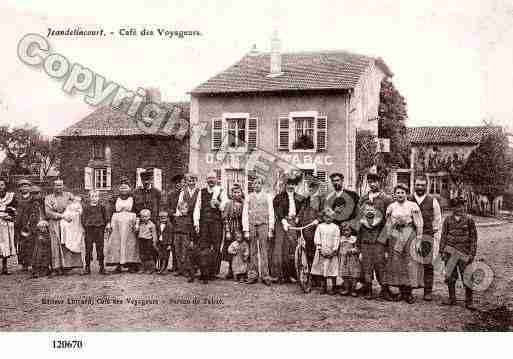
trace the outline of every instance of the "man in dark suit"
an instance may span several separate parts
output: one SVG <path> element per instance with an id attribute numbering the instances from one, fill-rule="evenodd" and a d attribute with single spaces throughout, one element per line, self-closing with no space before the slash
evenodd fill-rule
<path id="1" fill-rule="evenodd" d="M 142 209 L 147 209 L 151 211 L 151 219 L 153 223 L 158 223 L 158 216 L 160 211 L 161 199 L 161 192 L 157 189 L 154 188 L 152 184 L 153 178 L 151 171 L 145 171 L 141 173 L 141 180 L 143 184 L 143 188 L 137 188 L 134 192 L 134 209 L 136 214 L 138 215 Z"/>
<path id="2" fill-rule="evenodd" d="M 167 209 L 170 216 L 169 221 L 171 225 L 174 225 L 174 220 L 178 202 L 179 201 L 180 193 L 185 184 L 185 177 L 181 174 L 173 176 L 171 180 L 174 187 L 168 194 L 167 199 Z M 171 245 L 172 265 L 171 272 L 179 272 L 179 262 L 175 245 L 174 238 Z"/>
<path id="3" fill-rule="evenodd" d="M 296 192 L 296 187 L 300 178 L 290 175 L 286 178 L 286 183 L 283 191 L 276 195 L 273 201 L 273 206 L 275 213 L 275 235 L 272 256 L 271 275 L 276 278 L 280 284 L 290 282 L 290 278 L 295 277 L 294 258 L 295 245 L 297 238 L 297 231 L 289 230 L 290 226 L 299 226 L 299 216 L 304 202 L 304 198 Z"/>

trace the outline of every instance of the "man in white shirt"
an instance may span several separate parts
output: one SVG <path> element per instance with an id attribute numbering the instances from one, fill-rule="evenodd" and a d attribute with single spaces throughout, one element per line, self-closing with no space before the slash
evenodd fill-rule
<path id="1" fill-rule="evenodd" d="M 433 301 L 432 293 L 434 276 L 434 270 L 433 263 L 439 249 L 442 220 L 441 210 L 437 199 L 427 194 L 427 178 L 423 176 L 419 176 L 415 178 L 414 187 L 414 194 L 408 199 L 417 203 L 420 209 L 423 219 L 423 240 L 421 244 L 421 252 L 424 262 L 424 301 Z"/>
<path id="2" fill-rule="evenodd" d="M 208 283 L 208 280 L 214 280 L 219 273 L 221 261 L 221 247 L 223 232 L 223 225 L 222 212 L 228 201 L 226 192 L 221 186 L 217 185 L 217 177 L 215 172 L 209 172 L 206 179 L 207 185 L 205 188 L 201 189 L 197 197 L 193 215 L 193 221 L 195 230 L 199 235 L 199 264 L 201 276 L 200 278 L 203 284 Z"/>

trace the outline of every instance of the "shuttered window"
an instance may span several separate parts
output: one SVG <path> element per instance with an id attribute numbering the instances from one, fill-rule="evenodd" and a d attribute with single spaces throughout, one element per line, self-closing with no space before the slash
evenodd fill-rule
<path id="1" fill-rule="evenodd" d="M 258 119 L 256 118 L 249 118 L 247 122 L 247 146 L 248 150 L 252 150 L 258 147 Z"/>
<path id="2" fill-rule="evenodd" d="M 289 151 L 289 147 L 290 129 L 289 117 L 283 117 L 283 116 L 279 118 L 278 125 L 278 150 L 281 151 Z"/>
<path id="3" fill-rule="evenodd" d="M 223 118 L 215 118 L 211 120 L 211 150 L 216 151 L 244 151 L 256 149 L 258 145 L 258 118 L 254 117 L 249 117 L 249 114 L 244 113 L 229 114 L 223 114 Z"/>
<path id="4" fill-rule="evenodd" d="M 223 122 L 222 118 L 214 118 L 213 120 L 212 118 L 211 131 L 211 149 L 214 150 L 220 150 L 222 145 L 223 137 Z"/>
<path id="5" fill-rule="evenodd" d="M 327 149 L 327 116 L 323 115 L 317 117 L 317 152 L 325 152 Z"/>

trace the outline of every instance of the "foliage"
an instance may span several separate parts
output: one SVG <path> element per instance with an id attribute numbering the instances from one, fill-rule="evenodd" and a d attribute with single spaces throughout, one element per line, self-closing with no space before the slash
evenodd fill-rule
<path id="1" fill-rule="evenodd" d="M 357 132 L 356 139 L 356 169 L 358 174 L 357 183 L 357 188 L 360 188 L 361 185 L 365 176 L 369 171 L 372 166 L 376 164 L 377 146 L 376 137 L 371 131 L 363 130 Z"/>
<path id="2" fill-rule="evenodd" d="M 45 177 L 58 160 L 59 140 L 48 138 L 42 135 L 37 127 L 26 124 L 22 126 L 14 127 L 6 125 L 0 127 L 0 151 L 5 154 L 4 165 L 7 169 L 8 175 L 23 175 L 36 174 Z"/>
<path id="3" fill-rule="evenodd" d="M 409 167 L 410 144 L 407 135 L 406 121 L 408 117 L 406 100 L 404 98 L 394 86 L 390 78 L 386 78 L 381 82 L 379 112 L 378 135 L 381 138 L 386 138 L 390 139 L 390 152 L 382 154 L 383 162 L 380 162 L 384 168 L 389 169 L 392 167 L 398 167 L 405 168 Z"/>
<path id="4" fill-rule="evenodd" d="M 469 156 L 462 170 L 462 176 L 464 181 L 472 186 L 476 192 L 487 196 L 493 199 L 504 192 L 513 179 L 513 168 L 511 159 L 509 155 L 508 143 L 507 138 L 503 132 L 496 134 L 491 134 L 484 137 L 478 147 L 473 150 Z"/>

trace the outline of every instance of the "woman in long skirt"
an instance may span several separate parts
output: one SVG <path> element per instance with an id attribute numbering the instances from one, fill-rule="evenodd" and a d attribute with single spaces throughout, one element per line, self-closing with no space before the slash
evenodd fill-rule
<path id="1" fill-rule="evenodd" d="M 399 183 L 394 190 L 396 201 L 389 205 L 386 212 L 387 221 L 386 227 L 388 242 L 388 256 L 384 281 L 387 285 L 399 287 L 401 295 L 401 299 L 412 305 L 415 300 L 412 294 L 412 288 L 417 288 L 423 286 L 423 264 L 417 254 L 419 250 L 422 236 L 423 221 L 420 209 L 416 203 L 411 201 L 406 200 L 407 192 L 407 187 Z"/>
<path id="2" fill-rule="evenodd" d="M 0 179 L 0 257 L 2 260 L 2 269 L 1 274 L 9 274 L 7 267 L 7 258 L 16 254 L 14 239 L 14 220 L 15 216 L 16 200 L 13 192 L 7 192 L 7 183 L 5 179 Z"/>
<path id="3" fill-rule="evenodd" d="M 136 219 L 137 219 L 134 209 L 134 201 L 132 196 L 130 196 L 130 187 L 126 184 L 122 184 L 119 188 L 119 195 L 116 199 L 113 205 L 114 212 L 111 219 L 110 228 L 110 235 L 106 245 L 106 255 L 105 260 L 107 266 L 116 266 L 114 272 L 119 274 L 122 270 L 122 266 L 127 266 L 130 272 L 136 272 L 140 263 L 141 263 L 138 244 L 135 232 Z"/>
<path id="4" fill-rule="evenodd" d="M 64 185 L 63 181 L 58 179 L 54 181 L 53 193 L 45 196 L 45 212 L 49 225 L 49 231 L 51 243 L 52 263 L 52 268 L 55 274 L 59 275 L 63 275 L 65 271 L 74 268 L 82 268 L 83 265 L 81 253 L 72 251 L 62 244 L 61 235 L 61 220 L 64 219 L 71 222 L 72 219 L 64 214 L 66 207 L 72 202 L 73 194 L 69 192 L 64 191 Z"/>

